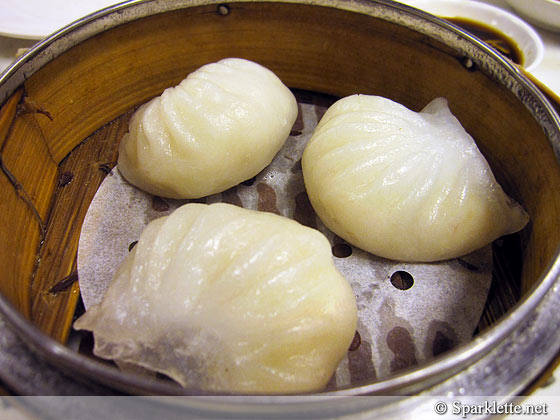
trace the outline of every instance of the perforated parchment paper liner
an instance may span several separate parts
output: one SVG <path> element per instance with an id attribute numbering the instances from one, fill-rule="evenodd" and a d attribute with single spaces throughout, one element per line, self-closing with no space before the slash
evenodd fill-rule
<path id="1" fill-rule="evenodd" d="M 86 308 L 100 301 L 112 278 L 113 273 L 150 220 L 168 214 L 181 205 L 191 201 L 207 203 L 226 202 L 248 208 L 277 213 L 319 230 L 327 237 L 332 246 L 335 265 L 350 283 L 356 295 L 359 312 L 358 328 L 353 342 L 328 386 L 332 389 L 383 379 L 403 369 L 416 365 L 470 340 L 479 321 L 488 293 L 492 277 L 492 251 L 491 245 L 464 257 L 438 263 L 416 264 L 391 261 L 377 257 L 348 244 L 325 227 L 314 213 L 305 191 L 301 168 L 301 155 L 306 144 L 329 103 L 319 96 L 300 95 L 298 118 L 286 143 L 270 165 L 254 178 L 224 192 L 196 200 L 171 200 L 153 196 L 130 185 L 122 177 L 116 167 L 104 180 L 91 204 L 82 228 L 78 254 L 78 270 L 81 295 Z"/>

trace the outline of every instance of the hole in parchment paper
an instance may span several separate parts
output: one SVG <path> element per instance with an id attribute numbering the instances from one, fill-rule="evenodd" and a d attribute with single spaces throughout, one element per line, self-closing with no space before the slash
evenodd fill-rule
<path id="1" fill-rule="evenodd" d="M 340 258 L 344 258 L 349 257 L 352 253 L 352 249 L 349 245 L 342 243 L 338 244 L 335 244 L 332 248 L 332 252 L 334 256 Z"/>
<path id="2" fill-rule="evenodd" d="M 138 242 L 139 241 L 134 241 L 130 243 L 128 249 L 130 253 L 134 247 L 135 247 Z"/>
<path id="3" fill-rule="evenodd" d="M 411 274 L 405 271 L 396 271 L 391 275 L 390 280 L 394 287 L 400 290 L 407 290 L 411 288 L 414 284 L 414 280 Z"/>

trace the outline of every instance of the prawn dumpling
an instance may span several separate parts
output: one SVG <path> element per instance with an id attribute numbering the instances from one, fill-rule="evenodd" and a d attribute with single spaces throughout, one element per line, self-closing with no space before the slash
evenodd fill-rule
<path id="1" fill-rule="evenodd" d="M 363 95 L 355 95 L 339 100 L 328 109 L 318 125 L 303 154 L 302 163 L 305 186 L 313 208 L 327 227 L 349 242 L 373 254 L 393 260 L 427 262 L 449 259 L 467 254 L 484 246 L 501 236 L 521 230 L 528 222 L 528 215 L 522 207 L 506 195 L 496 180 L 486 160 L 471 137 L 452 114 L 445 98 L 436 98 L 419 113 L 413 112 L 402 105 L 382 97 Z"/>
<path id="2" fill-rule="evenodd" d="M 297 117 L 298 109 L 295 97 L 273 72 L 258 64 L 244 59 L 228 58 L 202 67 L 192 73 L 176 87 L 166 89 L 161 96 L 155 98 L 140 107 L 131 118 L 128 133 L 124 135 L 119 146 L 118 168 L 125 178 L 132 184 L 152 194 L 170 198 L 198 198 L 223 191 L 253 177 L 269 164 L 285 142 Z"/>
<path id="3" fill-rule="evenodd" d="M 357 308 L 354 294 L 349 284 L 334 266 L 329 242 L 320 232 L 278 215 L 250 210 L 222 203 L 208 205 L 192 203 L 180 207 L 168 216 L 157 219 L 148 224 L 136 245 L 119 267 L 101 303 L 93 306 L 74 324 L 75 328 L 93 331 L 95 342 L 94 353 L 103 358 L 132 363 L 167 375 L 187 387 L 214 391 L 250 393 L 292 393 L 321 390 L 327 383 L 353 340 L 357 321 Z"/>

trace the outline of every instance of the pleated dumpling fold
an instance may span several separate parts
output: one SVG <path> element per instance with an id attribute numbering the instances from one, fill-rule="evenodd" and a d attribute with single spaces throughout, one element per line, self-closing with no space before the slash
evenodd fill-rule
<path id="1" fill-rule="evenodd" d="M 294 393 L 320 390 L 327 384 L 353 339 L 357 321 L 356 299 L 350 285 L 334 266 L 330 244 L 323 234 L 287 218 L 266 212 L 259 212 L 221 203 L 211 205 L 191 203 L 180 207 L 168 216 L 149 222 L 137 244 L 119 267 L 101 303 L 90 307 L 73 327 L 93 331 L 95 342 L 94 353 L 99 357 L 135 364 L 167 375 L 188 388 L 224 392 L 259 393 Z"/>
<path id="2" fill-rule="evenodd" d="M 140 107 L 131 118 L 128 131 L 121 141 L 119 147 L 118 168 L 125 178 L 132 184 L 152 194 L 170 198 L 199 198 L 223 191 L 253 177 L 271 162 L 288 137 L 298 112 L 297 102 L 293 94 L 272 71 L 254 62 L 237 58 L 229 58 L 202 67 L 192 73 L 176 87 L 166 89 L 162 94 Z"/>
<path id="3" fill-rule="evenodd" d="M 379 96 L 355 95 L 339 100 L 329 108 L 321 120 L 304 151 L 302 163 L 305 186 L 314 209 L 324 223 L 335 233 L 349 242 L 373 254 L 393 260 L 427 262 L 449 259 L 467 254 L 488 244 L 500 236 L 521 230 L 528 223 L 529 217 L 525 210 L 505 193 L 496 180 L 486 160 L 471 137 L 452 114 L 445 98 L 436 98 L 419 113 L 410 110 L 400 104 Z"/>

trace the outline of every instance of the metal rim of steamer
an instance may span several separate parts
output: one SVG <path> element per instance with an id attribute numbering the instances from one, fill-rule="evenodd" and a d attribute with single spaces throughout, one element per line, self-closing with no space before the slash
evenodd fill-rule
<path id="1" fill-rule="evenodd" d="M 368 414 L 381 411 L 380 400 L 337 399 L 340 396 L 377 395 L 409 395 L 421 392 L 425 395 L 477 395 L 482 391 L 487 395 L 514 395 L 523 391 L 552 361 L 560 348 L 560 335 L 555 333 L 560 325 L 560 314 L 556 309 L 560 301 L 560 258 L 557 250 L 555 260 L 534 288 L 522 298 L 511 312 L 468 344 L 439 357 L 434 361 L 386 380 L 354 388 L 321 394 L 323 398 L 335 398 L 338 412 Z M 122 373 L 99 362 L 80 355 L 49 338 L 30 323 L 0 294 L 0 330 L 5 338 L 0 346 L 2 352 L 15 347 L 23 363 L 12 364 L 13 360 L 0 354 L 0 377 L 18 393 L 41 395 L 112 393 L 116 389 L 145 393 L 174 395 L 188 392 L 172 384 L 151 381 Z M 452 24 L 407 6 L 387 0 L 288 0 L 283 2 L 335 8 L 380 18 L 415 30 L 444 43 L 458 51 L 512 92 L 529 110 L 547 135 L 556 155 L 560 160 L 560 118 L 540 91 L 514 66 L 478 40 Z M 151 15 L 179 9 L 204 5 L 215 5 L 221 11 L 225 5 L 215 0 L 181 0 L 172 2 L 132 0 L 100 11 L 73 23 L 38 43 L 0 75 L 0 103 L 4 102 L 30 75 L 74 45 L 98 33 L 127 22 Z M 182 402 L 180 406 L 210 412 L 264 413 L 275 407 L 287 415 L 301 412 L 301 404 L 305 404 L 310 412 L 324 412 L 329 406 L 306 397 L 240 397 L 233 399 L 215 398 Z M 418 403 L 404 399 L 394 408 L 404 414 L 411 414 Z M 85 377 L 99 382 L 94 386 L 83 385 Z M 70 379 L 64 372 L 73 372 L 75 377 Z M 44 375 L 36 376 L 39 369 Z M 245 0 L 232 0 L 238 3 Z"/>

